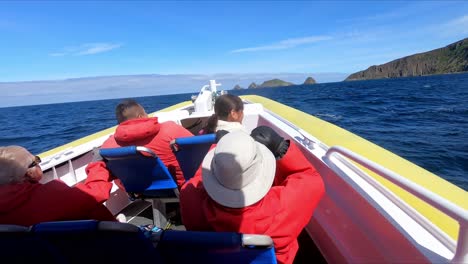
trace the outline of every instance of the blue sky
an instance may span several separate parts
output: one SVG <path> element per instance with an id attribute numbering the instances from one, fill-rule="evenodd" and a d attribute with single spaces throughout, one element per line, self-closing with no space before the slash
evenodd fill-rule
<path id="1" fill-rule="evenodd" d="M 468 1 L 319 1 L 199 2 L 116 1 L 50 2 L 8 2 L 0 1 L 0 82 L 34 81 L 109 75 L 154 74 L 272 73 L 351 73 L 404 56 L 441 47 L 464 38 L 468 36 Z"/>

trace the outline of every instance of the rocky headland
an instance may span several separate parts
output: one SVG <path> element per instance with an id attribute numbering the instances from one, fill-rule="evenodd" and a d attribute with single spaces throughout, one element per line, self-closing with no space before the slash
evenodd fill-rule
<path id="1" fill-rule="evenodd" d="M 298 84 L 296 84 L 279 79 L 271 79 L 273 80 L 268 80 L 259 85 L 254 82 L 253 82 L 249 85 L 247 89 L 269 88 L 276 87 L 281 87 L 297 85 Z M 316 84 L 316 83 L 315 79 L 311 77 L 307 77 L 303 84 L 301 85 L 311 85 Z M 234 90 L 244 89 L 238 84 L 236 84 L 233 89 Z"/>
<path id="2" fill-rule="evenodd" d="M 426 52 L 404 57 L 381 65 L 374 65 L 365 70 L 354 73 L 347 77 L 345 81 L 374 79 L 419 76 L 438 74 L 455 73 L 468 71 L 468 38 L 467 38 L 451 44 L 445 47 Z"/>

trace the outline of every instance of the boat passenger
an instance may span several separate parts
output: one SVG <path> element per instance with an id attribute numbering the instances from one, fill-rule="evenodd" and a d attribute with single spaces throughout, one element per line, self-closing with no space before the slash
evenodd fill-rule
<path id="1" fill-rule="evenodd" d="M 218 97 L 215 102 L 214 107 L 214 113 L 208 120 L 206 126 L 198 134 L 205 134 L 214 133 L 220 130 L 225 130 L 229 132 L 236 130 L 242 130 L 248 132 L 242 124 L 242 122 L 244 115 L 243 110 L 244 106 L 241 98 L 235 95 L 229 94 L 225 94 Z"/>
<path id="2" fill-rule="evenodd" d="M 135 145 L 147 147 L 155 153 L 167 167 L 169 171 L 175 178 L 179 188 L 185 183 L 185 179 L 175 156 L 170 147 L 170 143 L 174 138 L 193 136 L 188 130 L 172 121 L 159 123 L 157 117 L 149 117 L 144 108 L 139 103 L 132 99 L 126 99 L 117 105 L 116 110 L 116 118 L 119 124 L 116 129 L 114 135 L 110 136 L 102 145 L 101 148 L 111 148 Z M 86 171 L 88 176 L 98 174 L 109 176 L 109 172 L 106 167 L 103 161 L 88 164 Z M 124 189 L 120 181 L 116 180 L 117 185 L 122 189 Z M 106 199 L 110 198 L 108 194 Z"/>
<path id="3" fill-rule="evenodd" d="M 251 136 L 241 130 L 228 133 L 221 138 L 214 149 L 210 150 L 204 159 L 201 168 L 194 177 L 185 184 L 180 193 L 180 201 L 182 221 L 187 230 L 202 231 L 225 231 L 269 235 L 273 240 L 277 259 L 279 263 L 292 263 L 298 250 L 298 236 L 310 219 L 321 198 L 324 194 L 324 184 L 322 178 L 313 166 L 304 156 L 296 145 L 292 142 L 285 140 L 269 127 L 262 126 L 253 130 Z"/>
<path id="4" fill-rule="evenodd" d="M 95 175 L 88 177 L 84 183 L 79 183 L 72 187 L 59 180 L 53 180 L 43 184 L 40 181 L 43 175 L 42 168 L 38 165 L 41 161 L 39 157 L 32 155 L 29 151 L 22 147 L 18 146 L 0 147 L 0 224 L 11 224 L 28 226 L 47 221 L 80 220 L 90 219 L 112 221 L 117 221 L 109 210 L 98 200 L 103 196 L 101 192 L 106 192 L 112 185 L 106 175 Z"/>

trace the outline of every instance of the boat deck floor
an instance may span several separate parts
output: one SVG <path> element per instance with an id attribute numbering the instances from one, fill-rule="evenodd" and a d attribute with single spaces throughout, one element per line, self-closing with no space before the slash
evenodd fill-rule
<path id="1" fill-rule="evenodd" d="M 305 230 L 303 230 L 298 237 L 299 249 L 294 260 L 294 264 L 313 263 L 325 264 L 327 263 L 321 254 L 319 250 Z M 128 217 L 127 221 L 132 224 L 139 226 L 153 224 L 152 216 L 153 218 L 152 212 L 151 203 L 144 201 L 136 201 L 132 207 L 132 205 L 128 207 L 122 212 Z M 171 224 L 170 229 L 177 230 L 186 230 L 182 223 L 179 210 L 178 203 L 168 203 L 166 206 L 166 213 Z"/>

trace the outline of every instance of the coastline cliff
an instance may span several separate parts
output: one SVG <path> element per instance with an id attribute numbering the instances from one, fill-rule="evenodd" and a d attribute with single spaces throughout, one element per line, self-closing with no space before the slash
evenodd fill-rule
<path id="1" fill-rule="evenodd" d="M 418 76 L 440 74 L 464 72 L 468 71 L 468 38 L 467 38 L 451 44 L 445 47 L 426 52 L 403 57 L 384 64 L 372 66 L 365 70 L 354 73 L 347 77 L 345 81 L 374 79 L 387 78 L 392 78 Z"/>

